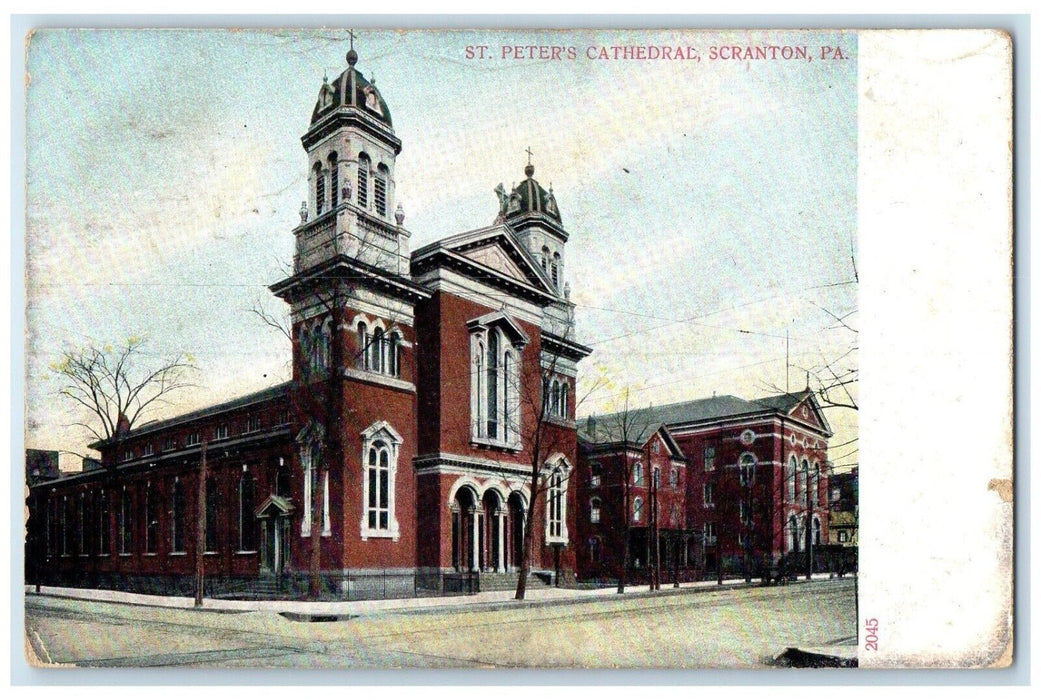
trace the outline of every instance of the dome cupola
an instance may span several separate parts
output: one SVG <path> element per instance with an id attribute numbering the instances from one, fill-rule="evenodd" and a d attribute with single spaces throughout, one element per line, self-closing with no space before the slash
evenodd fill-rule
<path id="1" fill-rule="evenodd" d="M 392 122 L 390 110 L 375 85 L 375 79 L 367 79 L 355 66 L 358 59 L 358 53 L 352 48 L 347 54 L 348 68 L 330 83 L 327 79 L 323 83 L 311 119 L 311 126 L 338 109 L 346 108 L 358 110 L 392 128 Z"/>
<path id="2" fill-rule="evenodd" d="M 510 194 L 506 195 L 504 188 L 496 189 L 500 199 L 500 217 L 507 222 L 529 214 L 541 214 L 550 218 L 560 224 L 561 218 L 551 186 L 547 192 L 534 178 L 535 167 L 529 162 L 524 171 L 525 179 L 515 186 Z"/>

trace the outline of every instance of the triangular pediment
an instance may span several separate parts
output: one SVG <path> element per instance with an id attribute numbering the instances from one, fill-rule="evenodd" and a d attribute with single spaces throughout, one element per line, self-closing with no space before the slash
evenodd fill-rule
<path id="1" fill-rule="evenodd" d="M 823 432 L 827 433 L 831 432 L 830 427 L 819 406 L 811 394 L 808 394 L 804 399 L 794 406 L 788 413 L 792 417 L 817 428 Z"/>
<path id="2" fill-rule="evenodd" d="M 501 245 L 491 241 L 489 244 L 462 252 L 465 257 L 491 268 L 509 277 L 525 282 L 530 282 L 529 278 L 519 264 L 510 258 Z"/>
<path id="3" fill-rule="evenodd" d="M 510 229 L 504 226 L 497 226 L 445 241 L 446 247 L 457 254 L 498 273 L 504 277 L 519 283 L 556 295 L 545 273 L 517 240 Z"/>
<path id="4" fill-rule="evenodd" d="M 255 515 L 258 519 L 287 516 L 293 512 L 294 508 L 291 502 L 286 498 L 272 494 L 255 510 Z"/>

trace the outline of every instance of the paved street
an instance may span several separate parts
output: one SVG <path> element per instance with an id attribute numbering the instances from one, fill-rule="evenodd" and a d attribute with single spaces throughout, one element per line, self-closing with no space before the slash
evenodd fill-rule
<path id="1" fill-rule="evenodd" d="M 44 663 L 110 667 L 178 666 L 185 667 L 401 668 L 406 667 L 616 667 L 744 668 L 761 665 L 790 646 L 813 647 L 856 643 L 855 597 L 852 579 L 803 582 L 788 587 L 688 590 L 651 596 L 604 596 L 575 603 L 476 610 L 455 609 L 418 612 L 379 612 L 335 621 L 300 622 L 271 611 L 224 612 L 152 607 L 26 595 L 26 634 Z"/>

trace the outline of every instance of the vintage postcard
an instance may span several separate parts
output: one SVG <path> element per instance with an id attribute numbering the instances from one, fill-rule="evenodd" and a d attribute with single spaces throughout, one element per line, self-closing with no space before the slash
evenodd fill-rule
<path id="1" fill-rule="evenodd" d="M 1001 668 L 1012 662 L 1012 38 L 998 30 L 414 30 L 273 29 L 37 30 L 26 39 L 26 365 L 24 610 L 26 657 L 36 667 L 383 668 Z"/>

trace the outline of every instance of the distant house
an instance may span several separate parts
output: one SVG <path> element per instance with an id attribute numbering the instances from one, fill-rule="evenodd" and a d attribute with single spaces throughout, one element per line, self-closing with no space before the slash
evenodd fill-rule
<path id="1" fill-rule="evenodd" d="M 61 475 L 59 467 L 59 452 L 50 450 L 27 449 L 25 467 L 26 483 L 31 486 L 57 478 Z"/>

